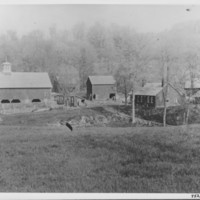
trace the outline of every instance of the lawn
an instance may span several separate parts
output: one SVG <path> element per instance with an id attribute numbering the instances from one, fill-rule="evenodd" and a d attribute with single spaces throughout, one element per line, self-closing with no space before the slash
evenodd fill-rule
<path id="1" fill-rule="evenodd" d="M 65 127 L 25 126 L 12 126 L 0 125 L 0 192 L 194 192 L 200 192 L 200 126 L 196 125 L 192 125 L 188 128 L 184 127 L 169 127 L 165 128 L 161 127 L 148 128 L 146 127 L 122 128 L 100 127 L 76 129 L 72 132 Z"/>

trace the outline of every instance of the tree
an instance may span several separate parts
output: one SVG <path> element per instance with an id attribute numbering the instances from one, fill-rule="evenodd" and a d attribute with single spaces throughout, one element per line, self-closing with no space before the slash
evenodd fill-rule
<path id="1" fill-rule="evenodd" d="M 163 126 L 165 127 L 166 126 L 166 122 L 167 110 L 167 105 L 168 95 L 168 91 L 169 77 L 169 66 L 167 66 L 167 76 L 165 85 L 163 85 L 163 99 L 164 105 L 163 120 Z"/>
<path id="2" fill-rule="evenodd" d="M 123 66 L 121 66 L 117 71 L 115 75 L 116 78 L 118 91 L 123 93 L 125 98 L 125 105 L 127 105 L 128 94 L 131 90 L 133 85 L 133 80 L 132 82 L 133 77 L 130 73 L 130 69 L 126 68 Z"/>
<path id="3" fill-rule="evenodd" d="M 35 72 L 42 71 L 46 71 L 46 67 L 45 58 L 47 57 L 46 53 L 45 44 L 46 46 L 46 41 L 42 32 L 38 30 L 34 31 L 33 31 L 27 35 L 22 37 L 21 42 L 21 54 L 22 58 L 23 71 L 30 71 Z"/>
<path id="4" fill-rule="evenodd" d="M 10 30 L 6 32 L 6 34 L 1 35 L 0 38 L 0 58 L 1 62 L 4 62 L 7 58 L 7 61 L 13 63 L 14 67 L 13 70 L 17 70 L 18 66 L 17 65 L 19 61 L 20 55 L 20 42 L 16 32 Z"/>
<path id="5" fill-rule="evenodd" d="M 73 34 L 74 40 L 83 41 L 85 40 L 86 34 L 86 27 L 84 23 L 82 21 L 81 23 L 77 23 L 73 28 L 72 30 Z"/>
<path id="6" fill-rule="evenodd" d="M 159 65 L 160 76 L 162 80 L 163 92 L 163 101 L 164 105 L 163 116 L 163 124 L 164 128 L 166 126 L 167 110 L 168 90 L 168 83 L 172 81 L 172 77 L 170 72 L 174 65 L 174 63 L 176 63 L 179 57 L 179 53 L 176 46 L 177 45 L 174 41 L 174 38 L 168 37 L 168 35 L 161 35 L 158 42 L 157 40 L 155 44 L 155 49 L 154 53 L 155 57 L 154 57 L 157 61 Z"/>
<path id="7" fill-rule="evenodd" d="M 78 67 L 80 82 L 80 89 L 84 89 L 86 86 L 86 81 L 88 76 L 93 74 L 94 72 L 94 64 L 96 57 L 93 47 L 90 44 L 84 43 L 79 46 L 79 48 L 80 48 L 78 52 L 77 58 L 78 64 L 77 62 Z"/>
<path id="8" fill-rule="evenodd" d="M 190 112 L 191 102 L 191 98 L 193 94 L 194 96 L 195 90 L 193 89 L 194 87 L 194 83 L 196 79 L 200 77 L 199 70 L 199 66 L 200 58 L 198 54 L 195 53 L 197 52 L 193 52 L 189 51 L 191 52 L 187 52 L 186 59 L 186 77 L 187 75 L 186 79 L 188 79 L 189 77 L 190 83 L 191 92 L 187 93 L 188 97 L 185 103 L 186 109 L 186 116 L 185 123 L 188 124 Z"/>

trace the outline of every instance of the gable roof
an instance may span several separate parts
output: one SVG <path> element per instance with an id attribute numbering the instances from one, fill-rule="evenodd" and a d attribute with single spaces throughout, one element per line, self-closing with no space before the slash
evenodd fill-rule
<path id="1" fill-rule="evenodd" d="M 114 83 L 116 82 L 113 76 L 90 76 L 88 77 L 91 82 L 92 85 L 103 85 L 110 84 L 108 85 L 112 84 L 116 84 Z"/>
<path id="2" fill-rule="evenodd" d="M 160 82 L 155 82 L 151 83 L 147 83 L 143 86 L 148 87 L 157 87 L 155 88 L 159 87 L 162 87 L 162 83 Z"/>
<path id="3" fill-rule="evenodd" d="M 137 95 L 141 95 L 152 96 L 156 96 L 159 92 L 163 90 L 162 84 L 160 83 L 146 83 L 148 84 L 144 84 L 146 85 L 134 94 Z M 184 95 L 181 92 L 170 83 L 167 84 L 172 88 L 181 96 Z M 164 88 L 166 85 L 165 83 Z"/>
<path id="4" fill-rule="evenodd" d="M 173 85 L 170 83 L 167 84 L 172 87 L 178 94 L 179 92 L 179 95 L 183 97 L 185 94 L 185 93 L 184 89 Z"/>
<path id="5" fill-rule="evenodd" d="M 6 74 L 2 72 L 0 72 L 0 88 L 52 88 L 52 86 L 48 73 L 44 72 L 11 72 L 10 74 Z"/>
<path id="6" fill-rule="evenodd" d="M 163 88 L 161 85 L 161 83 L 149 83 L 145 84 L 145 86 L 141 88 L 141 89 L 136 92 L 135 91 L 135 95 L 143 95 L 152 96 L 156 96 Z"/>
<path id="7" fill-rule="evenodd" d="M 193 89 L 198 88 L 200 88 L 200 80 L 196 78 L 195 78 L 193 83 L 194 85 L 193 84 Z M 191 84 L 191 80 L 187 80 L 185 83 L 185 89 L 192 89 Z"/>

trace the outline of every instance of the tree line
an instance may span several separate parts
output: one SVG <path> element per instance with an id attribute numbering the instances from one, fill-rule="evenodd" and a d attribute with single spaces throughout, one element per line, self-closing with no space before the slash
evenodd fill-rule
<path id="1" fill-rule="evenodd" d="M 158 33 L 139 33 L 134 29 L 129 27 L 97 22 L 90 26 L 80 22 L 70 29 L 59 30 L 54 26 L 50 27 L 47 36 L 41 30 L 35 30 L 19 37 L 16 31 L 8 31 L 4 34 L 0 34 L 0 59 L 2 63 L 6 59 L 11 62 L 13 71 L 37 72 L 44 71 L 49 73 L 53 86 L 53 91 L 67 93 L 76 90 L 84 90 L 87 77 L 91 75 L 99 74 L 104 75 L 113 75 L 117 82 L 118 92 L 123 93 L 126 98 L 133 86 L 135 90 L 146 82 L 157 82 L 161 81 L 165 69 L 169 66 L 169 81 L 177 86 L 182 88 L 186 79 L 199 76 L 200 50 L 200 22 L 196 21 L 197 22 L 178 24 L 168 30 Z"/>

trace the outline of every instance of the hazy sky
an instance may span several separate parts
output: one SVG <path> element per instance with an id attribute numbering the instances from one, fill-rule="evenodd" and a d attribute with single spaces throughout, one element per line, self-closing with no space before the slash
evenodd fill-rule
<path id="1" fill-rule="evenodd" d="M 127 25 L 134 28 L 140 32 L 157 32 L 162 31 L 171 27 L 177 23 L 184 22 L 192 20 L 200 20 L 200 5 L 195 6 L 171 5 L 140 5 L 84 5 L 55 5 L 47 4 L 45 5 L 0 5 L 0 34 L 9 30 L 15 30 L 18 34 L 23 34 L 36 29 L 40 29 L 46 32 L 50 26 L 55 25 L 59 29 L 69 29 L 75 24 L 79 22 L 83 22 L 86 24 L 90 25 L 97 21 L 101 21 L 108 24 L 111 23 L 115 23 L 121 25 Z"/>

